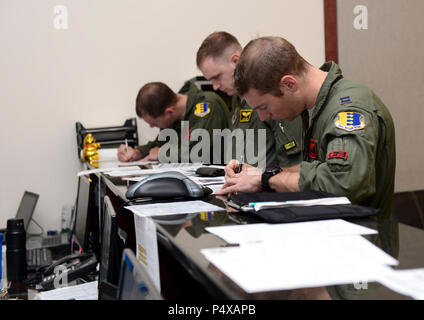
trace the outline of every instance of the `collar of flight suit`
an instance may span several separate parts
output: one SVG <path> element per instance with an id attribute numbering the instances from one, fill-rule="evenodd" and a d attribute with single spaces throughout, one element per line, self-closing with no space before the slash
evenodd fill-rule
<path id="1" fill-rule="evenodd" d="M 316 100 L 314 109 L 312 113 L 312 119 L 314 119 L 326 102 L 330 92 L 333 86 L 336 82 L 342 78 L 342 72 L 339 66 L 333 61 L 329 61 L 324 64 L 319 69 L 328 73 L 321 87 Z"/>

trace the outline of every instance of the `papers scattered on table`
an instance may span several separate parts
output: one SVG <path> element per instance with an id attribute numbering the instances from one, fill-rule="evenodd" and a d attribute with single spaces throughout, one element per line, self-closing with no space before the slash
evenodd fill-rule
<path id="1" fill-rule="evenodd" d="M 281 290 L 353 283 L 367 281 L 375 281 L 387 266 L 398 262 L 363 238 L 359 236 L 329 237 L 310 237 L 290 237 L 280 242 L 264 242 L 244 244 L 238 247 L 232 247 L 205 249 L 200 251 L 210 262 L 218 268 L 248 293 Z"/>
<path id="2" fill-rule="evenodd" d="M 128 175 L 130 171 L 141 171 L 141 169 L 137 166 L 128 166 L 122 167 L 117 166 L 113 167 L 108 167 L 93 169 L 89 170 L 85 170 L 78 172 L 78 176 L 84 175 L 88 175 L 94 173 L 99 173 L 103 172 L 107 173 L 112 172 L 124 172 Z"/>
<path id="3" fill-rule="evenodd" d="M 419 269 L 399 270 L 388 269 L 388 272 L 382 274 L 378 281 L 379 282 L 388 288 L 395 291 L 418 300 L 424 300 L 424 267 Z"/>
<path id="4" fill-rule="evenodd" d="M 39 293 L 38 296 L 40 300 L 98 300 L 98 281 L 94 281 L 86 283 L 72 286 L 60 288 L 42 292 Z"/>
<path id="5" fill-rule="evenodd" d="M 328 219 L 330 220 L 310 221 L 298 223 L 270 224 L 265 223 L 240 225 L 209 227 L 204 228 L 209 232 L 212 233 L 229 243 L 236 243 L 241 245 L 244 243 L 252 243 L 270 241 L 283 241 L 287 238 L 294 237 L 307 237 L 311 235 L 325 237 L 375 234 L 378 233 L 376 230 L 368 228 L 339 219 Z"/>
<path id="6" fill-rule="evenodd" d="M 146 204 L 130 206 L 124 207 L 130 210 L 135 214 L 144 217 L 149 216 L 158 216 L 180 214 L 184 214 L 201 212 L 220 211 L 226 210 L 222 208 L 200 200 L 193 201 L 186 201 L 172 202 L 162 203 Z"/>
<path id="7" fill-rule="evenodd" d="M 330 198 L 325 198 L 306 200 L 298 200 L 288 201 L 278 202 L 280 201 L 260 202 L 250 204 L 254 207 L 254 209 L 257 211 L 264 209 L 275 208 L 282 208 L 296 206 L 303 206 L 326 205 L 332 205 L 351 204 L 349 199 L 345 197 L 328 197 Z"/>
<path id="8" fill-rule="evenodd" d="M 306 239 L 294 238 L 283 243 L 265 243 L 248 244 L 238 247 L 217 248 L 200 250 L 204 256 L 248 293 L 291 289 L 343 284 L 367 281 L 375 281 L 385 267 L 384 262 L 388 262 L 392 259 L 377 250 L 376 255 L 362 254 L 360 250 L 367 246 L 360 240 L 364 240 L 357 236 L 339 238 L 332 237 L 324 238 L 318 238 L 310 237 Z M 349 248 L 353 250 L 346 250 L 346 245 L 354 246 Z M 371 258 L 365 261 L 364 257 Z"/>
<path id="9" fill-rule="evenodd" d="M 399 264 L 396 260 L 360 235 L 367 234 L 376 234 L 375 230 L 356 225 L 340 219 L 281 224 L 253 224 L 232 226 L 210 227 L 205 229 L 230 243 L 238 243 L 240 246 L 233 247 L 202 249 L 201 253 L 214 265 L 240 286 L 244 290 L 249 293 L 333 285 L 359 283 L 366 281 L 375 281 L 391 266 Z"/>

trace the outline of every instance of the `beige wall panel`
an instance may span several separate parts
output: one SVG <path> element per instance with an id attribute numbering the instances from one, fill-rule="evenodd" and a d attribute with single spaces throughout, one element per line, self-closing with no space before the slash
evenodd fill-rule
<path id="1" fill-rule="evenodd" d="M 424 153 L 424 127 L 423 123 L 424 115 L 424 20 L 422 15 L 424 11 L 424 1 L 420 0 L 338 0 L 338 12 L 339 63 L 346 77 L 366 84 L 378 94 L 390 110 L 395 123 L 397 152 L 396 192 L 424 189 L 424 167 L 423 163 Z M 355 14 L 353 9 L 358 5 L 364 5 L 368 12 L 368 29 L 357 30 L 354 26 L 354 19 L 361 13 Z"/>

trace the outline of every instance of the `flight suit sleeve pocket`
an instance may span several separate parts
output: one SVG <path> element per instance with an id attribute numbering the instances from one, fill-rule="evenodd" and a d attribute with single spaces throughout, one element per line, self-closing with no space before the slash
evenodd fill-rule
<path id="1" fill-rule="evenodd" d="M 339 138 L 333 140 L 329 145 L 327 151 L 326 158 L 326 162 L 329 168 L 333 172 L 343 172 L 351 170 L 351 165 L 350 160 L 352 155 L 351 150 L 344 142 L 344 138 Z"/>

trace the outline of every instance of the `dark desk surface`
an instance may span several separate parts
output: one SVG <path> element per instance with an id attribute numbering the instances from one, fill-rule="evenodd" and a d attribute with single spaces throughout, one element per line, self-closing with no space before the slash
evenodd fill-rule
<path id="1" fill-rule="evenodd" d="M 223 211 L 208 213 L 191 214 L 151 218 L 156 222 L 158 234 L 158 241 L 161 245 L 159 249 L 162 292 L 166 298 L 183 297 L 188 292 L 181 288 L 166 289 L 167 283 L 171 283 L 175 286 L 182 287 L 172 275 L 173 268 L 178 269 L 178 264 L 189 274 L 189 278 L 197 284 L 193 286 L 203 288 L 206 294 L 213 298 L 246 299 L 297 299 L 301 298 L 314 299 L 411 299 L 390 290 L 378 283 L 368 283 L 366 289 L 356 290 L 353 285 L 343 285 L 318 288 L 309 288 L 287 291 L 277 291 L 249 294 L 245 292 L 223 273 L 212 265 L 199 251 L 204 248 L 210 248 L 228 245 L 225 241 L 206 231 L 204 227 L 213 226 L 264 222 L 244 213 L 234 213 L 225 211 L 225 202 L 213 196 L 203 200 L 222 207 Z M 424 267 L 424 230 L 386 220 L 366 219 L 357 219 L 348 221 L 378 230 L 378 234 L 364 237 L 397 259 L 400 264 L 395 269 L 404 269 Z M 120 206 L 126 201 L 125 194 L 128 184 L 110 180 L 102 174 L 102 180 L 106 184 L 109 195 L 116 197 L 115 202 L 116 206 Z M 121 224 L 128 233 L 133 233 L 133 216 L 129 211 L 120 209 L 118 216 L 118 224 L 121 216 Z M 172 263 L 161 257 L 172 257 Z"/>

